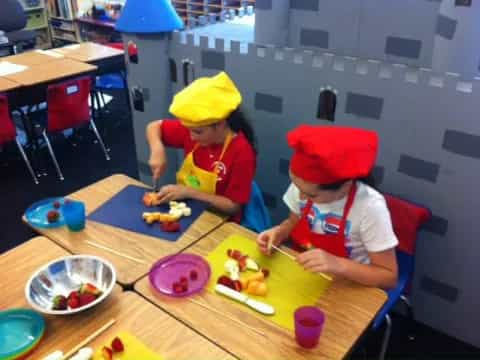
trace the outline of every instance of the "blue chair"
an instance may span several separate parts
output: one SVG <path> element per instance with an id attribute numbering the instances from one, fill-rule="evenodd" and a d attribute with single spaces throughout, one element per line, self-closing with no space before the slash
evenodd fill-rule
<path id="1" fill-rule="evenodd" d="M 415 258 L 414 258 L 417 233 L 421 226 L 430 220 L 431 216 L 430 210 L 426 208 L 391 195 L 384 195 L 390 212 L 393 227 L 396 235 L 399 241 L 399 245 L 396 252 L 398 267 L 398 281 L 396 287 L 387 291 L 388 299 L 374 321 L 372 326 L 375 331 L 385 322 L 386 328 L 383 338 L 380 352 L 379 359 L 384 360 L 391 335 L 392 323 L 389 313 L 400 300 L 406 305 L 410 321 L 413 321 L 413 308 L 407 296 L 411 280 L 413 278 Z"/>
<path id="2" fill-rule="evenodd" d="M 252 190 L 250 200 L 244 208 L 243 219 L 242 217 L 241 225 L 249 229 L 258 233 L 270 228 L 272 227 L 270 214 L 264 202 L 262 192 L 254 180 L 252 183 Z"/>

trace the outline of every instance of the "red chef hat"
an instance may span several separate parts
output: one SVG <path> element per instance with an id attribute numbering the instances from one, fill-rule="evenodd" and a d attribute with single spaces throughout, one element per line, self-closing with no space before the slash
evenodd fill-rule
<path id="1" fill-rule="evenodd" d="M 325 126 L 315 126 L 303 125 L 288 133 L 287 137 L 289 146 L 295 151 L 290 164 L 290 169 L 292 173 L 306 181 L 322 185 L 331 184 L 346 180 L 364 177 L 368 175 L 375 164 L 378 148 L 378 137 L 376 132 L 357 128 Z"/>

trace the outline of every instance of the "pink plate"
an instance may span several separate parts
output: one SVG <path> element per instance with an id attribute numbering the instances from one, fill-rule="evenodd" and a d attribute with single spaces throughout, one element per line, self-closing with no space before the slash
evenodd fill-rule
<path id="1" fill-rule="evenodd" d="M 158 291 L 163 294 L 174 297 L 185 297 L 196 293 L 202 290 L 209 280 L 211 273 L 210 265 L 200 256 L 194 254 L 180 253 L 180 254 L 168 256 L 157 261 L 152 267 L 149 273 L 149 279 L 152 286 Z M 181 277 L 186 277 L 188 280 L 188 290 L 178 293 L 174 292 L 173 287 L 174 283 L 179 282 Z M 196 272 L 197 276 L 194 280 L 189 277 L 192 270 Z"/>

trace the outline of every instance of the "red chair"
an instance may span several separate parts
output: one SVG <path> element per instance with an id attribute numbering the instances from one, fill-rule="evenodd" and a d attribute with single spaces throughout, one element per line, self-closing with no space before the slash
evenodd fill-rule
<path id="1" fill-rule="evenodd" d="M 407 307 L 410 320 L 413 321 L 413 309 L 407 295 L 414 272 L 414 259 L 417 237 L 417 233 L 424 224 L 430 220 L 431 216 L 430 210 L 422 206 L 418 205 L 388 194 L 384 194 L 385 199 L 390 213 L 393 229 L 398 239 L 399 244 L 396 250 L 396 254 L 398 266 L 398 281 L 396 287 L 387 291 L 388 299 L 373 322 L 373 329 L 377 330 L 385 321 L 386 325 L 386 330 L 383 339 L 379 359 L 384 360 L 390 338 L 392 323 L 389 313 L 398 302 L 402 301 Z"/>
<path id="2" fill-rule="evenodd" d="M 0 146 L 4 145 L 11 142 L 16 142 L 19 151 L 34 181 L 37 185 L 39 183 L 28 158 L 20 142 L 17 137 L 16 127 L 11 117 L 10 112 L 7 96 L 0 94 Z"/>
<path id="3" fill-rule="evenodd" d="M 48 86 L 47 92 L 47 125 L 42 133 L 43 138 L 46 144 L 57 171 L 60 180 L 64 179 L 49 139 L 46 133 L 57 133 L 68 129 L 81 127 L 89 124 L 102 148 L 106 159 L 110 161 L 110 157 L 102 139 L 92 118 L 88 101 L 90 95 L 91 81 L 90 77 L 83 77 Z"/>

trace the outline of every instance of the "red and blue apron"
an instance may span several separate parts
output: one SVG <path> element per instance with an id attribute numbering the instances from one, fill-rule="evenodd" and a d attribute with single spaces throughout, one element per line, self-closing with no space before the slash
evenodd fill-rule
<path id="1" fill-rule="evenodd" d="M 326 251 L 336 256 L 346 258 L 350 256 L 346 246 L 347 240 L 345 233 L 347 218 L 353 204 L 357 188 L 355 181 L 350 189 L 338 230 L 335 234 L 320 234 L 313 232 L 308 220 L 308 215 L 312 209 L 313 203 L 310 199 L 302 211 L 301 218 L 292 231 L 290 236 L 293 241 L 296 248 L 302 251 L 314 248 L 318 248 Z"/>

